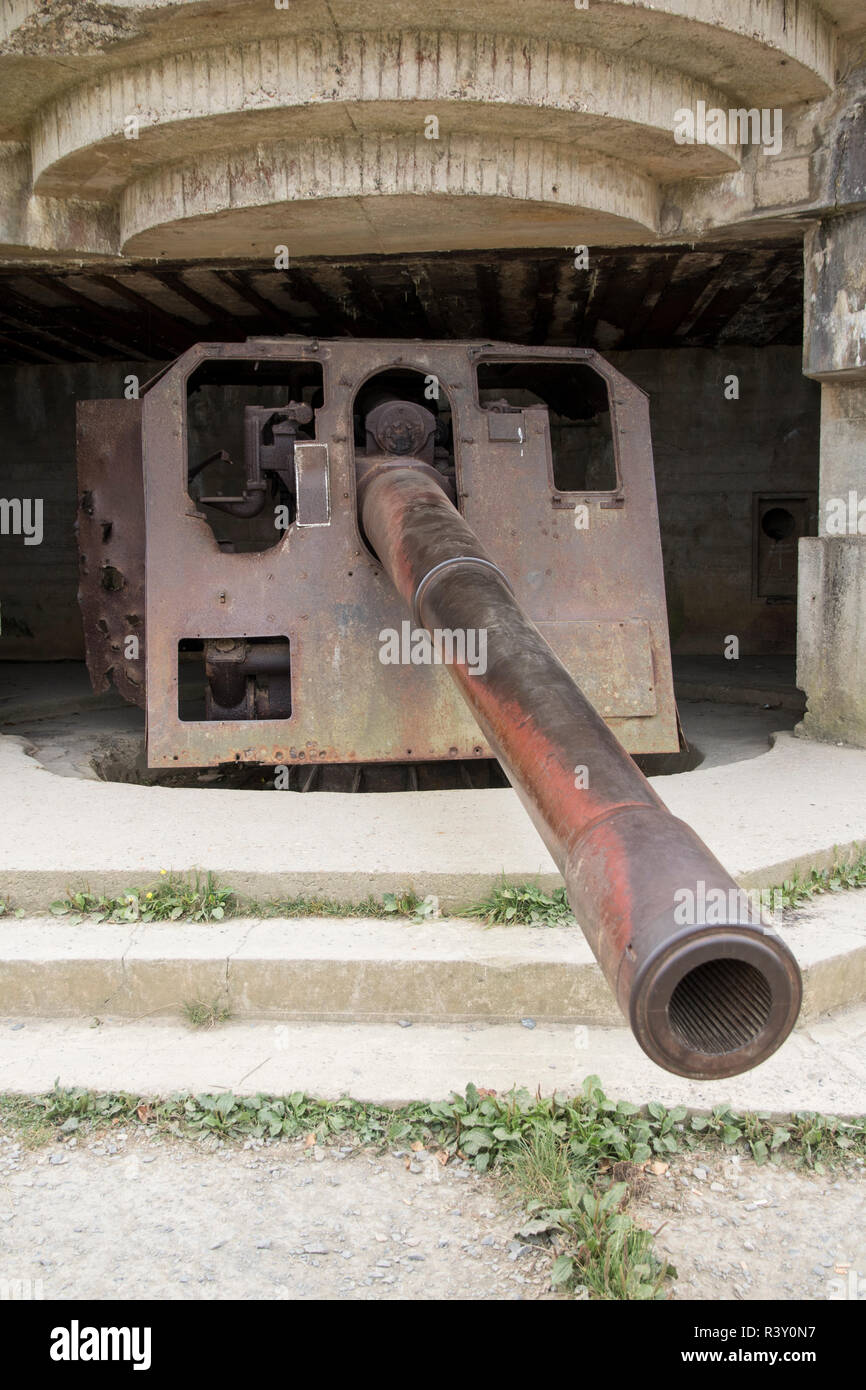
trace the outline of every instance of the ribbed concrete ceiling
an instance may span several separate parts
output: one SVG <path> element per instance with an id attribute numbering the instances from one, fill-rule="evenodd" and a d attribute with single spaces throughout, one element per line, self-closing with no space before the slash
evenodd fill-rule
<path id="1" fill-rule="evenodd" d="M 635 248 L 594 252 L 589 272 L 575 271 L 570 255 L 516 251 L 400 257 L 315 258 L 284 272 L 252 265 L 150 264 L 59 273 L 27 268 L 0 273 L 0 363 L 171 358 L 198 341 L 241 341 L 248 336 L 296 333 L 312 336 L 398 336 L 426 338 L 488 338 L 523 342 L 591 346 L 602 350 L 680 346 L 798 344 L 802 315 L 802 250 L 798 244 L 753 244 L 746 246 Z"/>
<path id="2" fill-rule="evenodd" d="M 848 0 L 590 0 L 583 10 L 569 0 L 490 0 L 483 10 L 461 3 L 406 4 L 404 0 L 295 0 L 284 10 L 265 0 L 138 0 L 104 5 L 66 0 L 9 0 L 0 24 L 0 192 L 6 211 L 6 255 L 197 258 L 266 256 L 276 244 L 299 256 L 562 245 L 566 243 L 627 244 L 657 239 L 665 184 L 737 172 L 742 154 L 737 144 L 679 145 L 672 136 L 679 109 L 793 106 L 822 99 L 834 85 L 838 35 L 858 22 Z M 439 139 L 426 139 L 426 117 L 439 121 Z"/>

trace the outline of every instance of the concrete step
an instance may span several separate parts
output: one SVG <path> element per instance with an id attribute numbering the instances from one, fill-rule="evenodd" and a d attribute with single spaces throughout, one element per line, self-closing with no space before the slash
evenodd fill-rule
<path id="1" fill-rule="evenodd" d="M 578 928 L 486 927 L 476 922 L 451 919 L 421 924 L 364 918 L 234 919 L 224 923 L 76 924 L 61 918 L 4 919 L 0 929 L 0 1015 L 134 1018 L 159 1014 L 181 1016 L 185 1002 L 218 1000 L 237 1018 L 273 1018 L 288 1021 L 455 1023 L 513 1023 L 527 1017 L 537 1022 L 616 1026 L 623 1022 L 611 991 Z M 806 981 L 802 1023 L 835 1008 L 866 1000 L 866 889 L 825 896 L 780 924 L 779 930 L 798 957 Z"/>
<path id="2" fill-rule="evenodd" d="M 22 740 L 0 736 L 0 802 L 15 808 L 9 832 L 0 838 L 0 894 L 14 906 L 36 913 L 74 886 L 112 894 L 157 881 L 160 868 L 188 876 L 208 868 L 236 892 L 258 899 L 322 893 L 350 902 L 412 887 L 421 895 L 436 893 L 445 909 L 479 900 L 505 872 L 512 883 L 535 879 L 544 887 L 562 882 L 555 866 L 512 788 L 442 792 L 369 793 L 364 795 L 272 793 L 264 804 L 261 792 L 149 787 L 56 776 L 27 755 Z M 653 785 L 673 813 L 688 822 L 743 887 L 774 885 L 799 869 L 827 864 L 866 840 L 866 750 L 818 744 L 782 733 L 769 753 L 740 762 L 654 779 Z"/>
<path id="3" fill-rule="evenodd" d="M 650 1100 L 702 1110 L 726 1102 L 739 1110 L 763 1110 L 779 1115 L 805 1109 L 847 1117 L 866 1114 L 866 1006 L 860 1005 L 797 1030 L 774 1056 L 750 1073 L 718 1082 L 691 1082 L 662 1071 L 646 1058 L 626 1028 L 577 1028 L 549 1023 L 530 1030 L 517 1024 L 438 1027 L 426 1025 L 302 1023 L 239 1020 L 198 1031 L 172 1021 L 107 1019 L 97 1027 L 87 1020 L 32 1019 L 0 1022 L 0 1077 L 4 1091 L 43 1093 L 55 1084 L 159 1096 L 175 1091 L 287 1094 L 298 1090 L 327 1099 L 345 1095 L 382 1104 L 445 1098 L 472 1083 L 502 1092 L 518 1085 L 533 1092 L 577 1094 L 586 1075 L 598 1075 L 609 1097 L 642 1104 Z"/>

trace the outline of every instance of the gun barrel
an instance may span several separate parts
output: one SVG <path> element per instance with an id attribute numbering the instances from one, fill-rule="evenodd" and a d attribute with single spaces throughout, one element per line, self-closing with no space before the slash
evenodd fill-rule
<path id="1" fill-rule="evenodd" d="M 425 465 L 403 457 L 374 466 L 359 485 L 360 518 L 367 540 L 410 610 L 416 626 L 455 634 L 479 638 L 483 633 L 486 663 L 454 660 L 447 667 L 564 877 L 569 902 L 641 1047 L 658 1065 L 686 1077 L 709 1079 L 734 1075 L 761 1063 L 781 1045 L 796 1021 L 802 994 L 800 971 L 788 947 L 754 912 L 745 894 L 688 824 L 672 815 L 516 601 L 509 583 Z"/>

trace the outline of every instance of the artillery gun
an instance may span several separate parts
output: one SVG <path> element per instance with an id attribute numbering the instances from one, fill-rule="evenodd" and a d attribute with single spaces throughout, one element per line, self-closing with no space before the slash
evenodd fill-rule
<path id="1" fill-rule="evenodd" d="M 647 397 L 595 352 L 475 343 L 275 338 L 195 346 L 134 399 L 82 402 L 78 416 L 80 587 L 91 679 L 98 691 L 110 682 L 147 712 L 147 763 L 154 768 L 199 768 L 234 763 L 295 767 L 500 763 L 565 879 L 569 902 L 642 1048 L 666 1069 L 697 1079 L 734 1075 L 760 1063 L 784 1041 L 796 1021 L 802 990 L 797 963 L 780 938 L 754 915 L 734 881 L 691 828 L 668 812 L 634 758 L 679 751 Z M 684 913 L 683 904 L 733 903 L 735 911 Z"/>

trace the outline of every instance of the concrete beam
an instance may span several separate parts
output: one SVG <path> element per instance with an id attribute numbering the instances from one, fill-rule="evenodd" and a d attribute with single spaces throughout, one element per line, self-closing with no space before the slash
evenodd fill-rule
<path id="1" fill-rule="evenodd" d="M 808 232 L 804 249 L 804 374 L 820 380 L 831 380 L 838 385 L 843 381 L 866 381 L 866 210 L 823 220 Z"/>
<path id="2" fill-rule="evenodd" d="M 408 31 L 400 0 L 378 0 L 360 13 L 355 0 L 298 0 L 282 9 L 256 0 L 99 4 L 70 2 L 60 15 L 43 0 L 18 0 L 4 10 L 5 36 L 0 35 L 0 136 L 28 150 L 6 199 L 18 211 L 5 235 L 9 257 L 140 254 L 191 257 L 244 254 L 248 245 L 287 244 L 280 168 L 258 168 L 258 150 L 280 141 L 315 148 L 328 173 L 292 182 L 294 254 L 316 248 L 323 223 L 331 252 L 480 248 L 495 244 L 496 224 L 503 224 L 502 246 L 551 246 L 561 239 L 612 244 L 676 235 L 696 239 L 724 226 L 758 226 L 772 236 L 781 218 L 833 206 L 860 184 L 857 118 L 836 146 L 826 137 L 838 107 L 834 85 L 859 31 L 845 0 L 797 0 L 636 0 L 594 0 L 585 10 L 541 0 L 494 0 L 481 31 L 474 7 L 435 0 L 425 7 L 425 29 Z M 589 184 L 596 185 L 598 161 L 607 161 L 623 202 L 635 202 L 635 179 L 647 184 L 645 202 L 659 204 L 661 187 L 671 185 L 663 218 L 611 207 L 614 197 L 563 198 L 580 215 L 567 220 L 510 174 L 513 157 L 505 153 L 505 185 L 487 205 L 483 171 L 457 183 L 450 199 L 426 202 L 425 218 L 409 199 L 426 192 L 425 171 L 443 158 L 415 141 L 427 116 L 436 116 L 450 145 L 476 138 L 488 150 L 557 148 L 561 166 L 587 163 Z M 747 150 L 746 168 L 738 170 L 740 134 L 688 144 L 674 141 L 679 113 L 701 107 L 731 115 L 786 110 L 785 151 Z M 353 206 L 358 141 L 380 146 L 403 141 L 419 168 L 408 191 L 386 161 L 378 168 L 377 206 Z M 850 39 L 840 40 L 826 11 L 835 7 Z M 67 222 L 50 200 L 77 203 Z M 124 228 L 111 224 L 121 198 Z M 166 191 L 172 206 L 159 212 Z"/>
<path id="3" fill-rule="evenodd" d="M 0 258 L 14 261 L 51 256 L 115 258 L 119 244 L 119 226 L 117 208 L 105 202 L 87 202 L 76 197 L 66 198 L 42 197 L 31 193 L 30 146 L 20 143 L 0 144 Z"/>
<path id="4" fill-rule="evenodd" d="M 731 143 L 677 146 L 672 137 L 676 110 L 729 105 L 720 88 L 625 56 L 613 64 L 606 52 L 542 40 L 534 36 L 420 31 L 264 38 L 236 47 L 215 47 L 112 71 L 100 80 L 68 91 L 42 109 L 32 133 L 33 187 L 40 194 L 105 199 L 158 166 L 220 148 L 237 151 L 282 137 L 289 130 L 293 139 L 422 132 L 427 114 L 435 115 L 445 135 L 476 133 L 502 137 L 552 139 L 579 143 L 580 149 L 616 157 L 627 147 L 629 162 L 657 177 L 721 173 L 739 163 L 739 149 Z M 125 135 L 134 120 L 134 139 Z"/>
<path id="5" fill-rule="evenodd" d="M 837 46 L 836 10 L 858 4 L 858 0 L 799 0 L 794 8 L 785 0 L 592 0 L 584 10 L 543 0 L 490 0 L 480 25 L 478 7 L 465 0 L 428 0 L 423 9 L 427 27 L 469 34 L 479 29 L 576 43 L 686 71 L 706 81 L 723 71 L 727 89 L 752 98 L 762 90 L 771 101 L 815 99 L 832 87 Z M 406 7 L 403 0 L 375 0 L 362 8 L 353 0 L 280 0 L 280 6 L 256 0 L 170 0 L 116 0 L 111 4 L 72 0 L 59 13 L 49 0 L 9 0 L 0 15 L 0 56 L 12 59 L 7 111 L 25 130 L 36 110 L 52 93 L 93 72 L 95 57 L 101 69 L 144 61 L 158 53 L 170 55 L 198 47 L 216 32 L 226 44 L 243 44 L 254 34 L 277 38 L 316 33 L 329 36 L 366 28 L 395 32 L 405 24 Z M 847 18 L 846 31 L 863 27 L 861 15 Z M 59 72 L 56 57 L 65 59 Z"/>
<path id="6" fill-rule="evenodd" d="M 797 685 L 807 693 L 807 711 L 797 731 L 815 738 L 866 748 L 866 536 L 831 537 L 823 536 L 800 539 L 798 595 Z"/>

